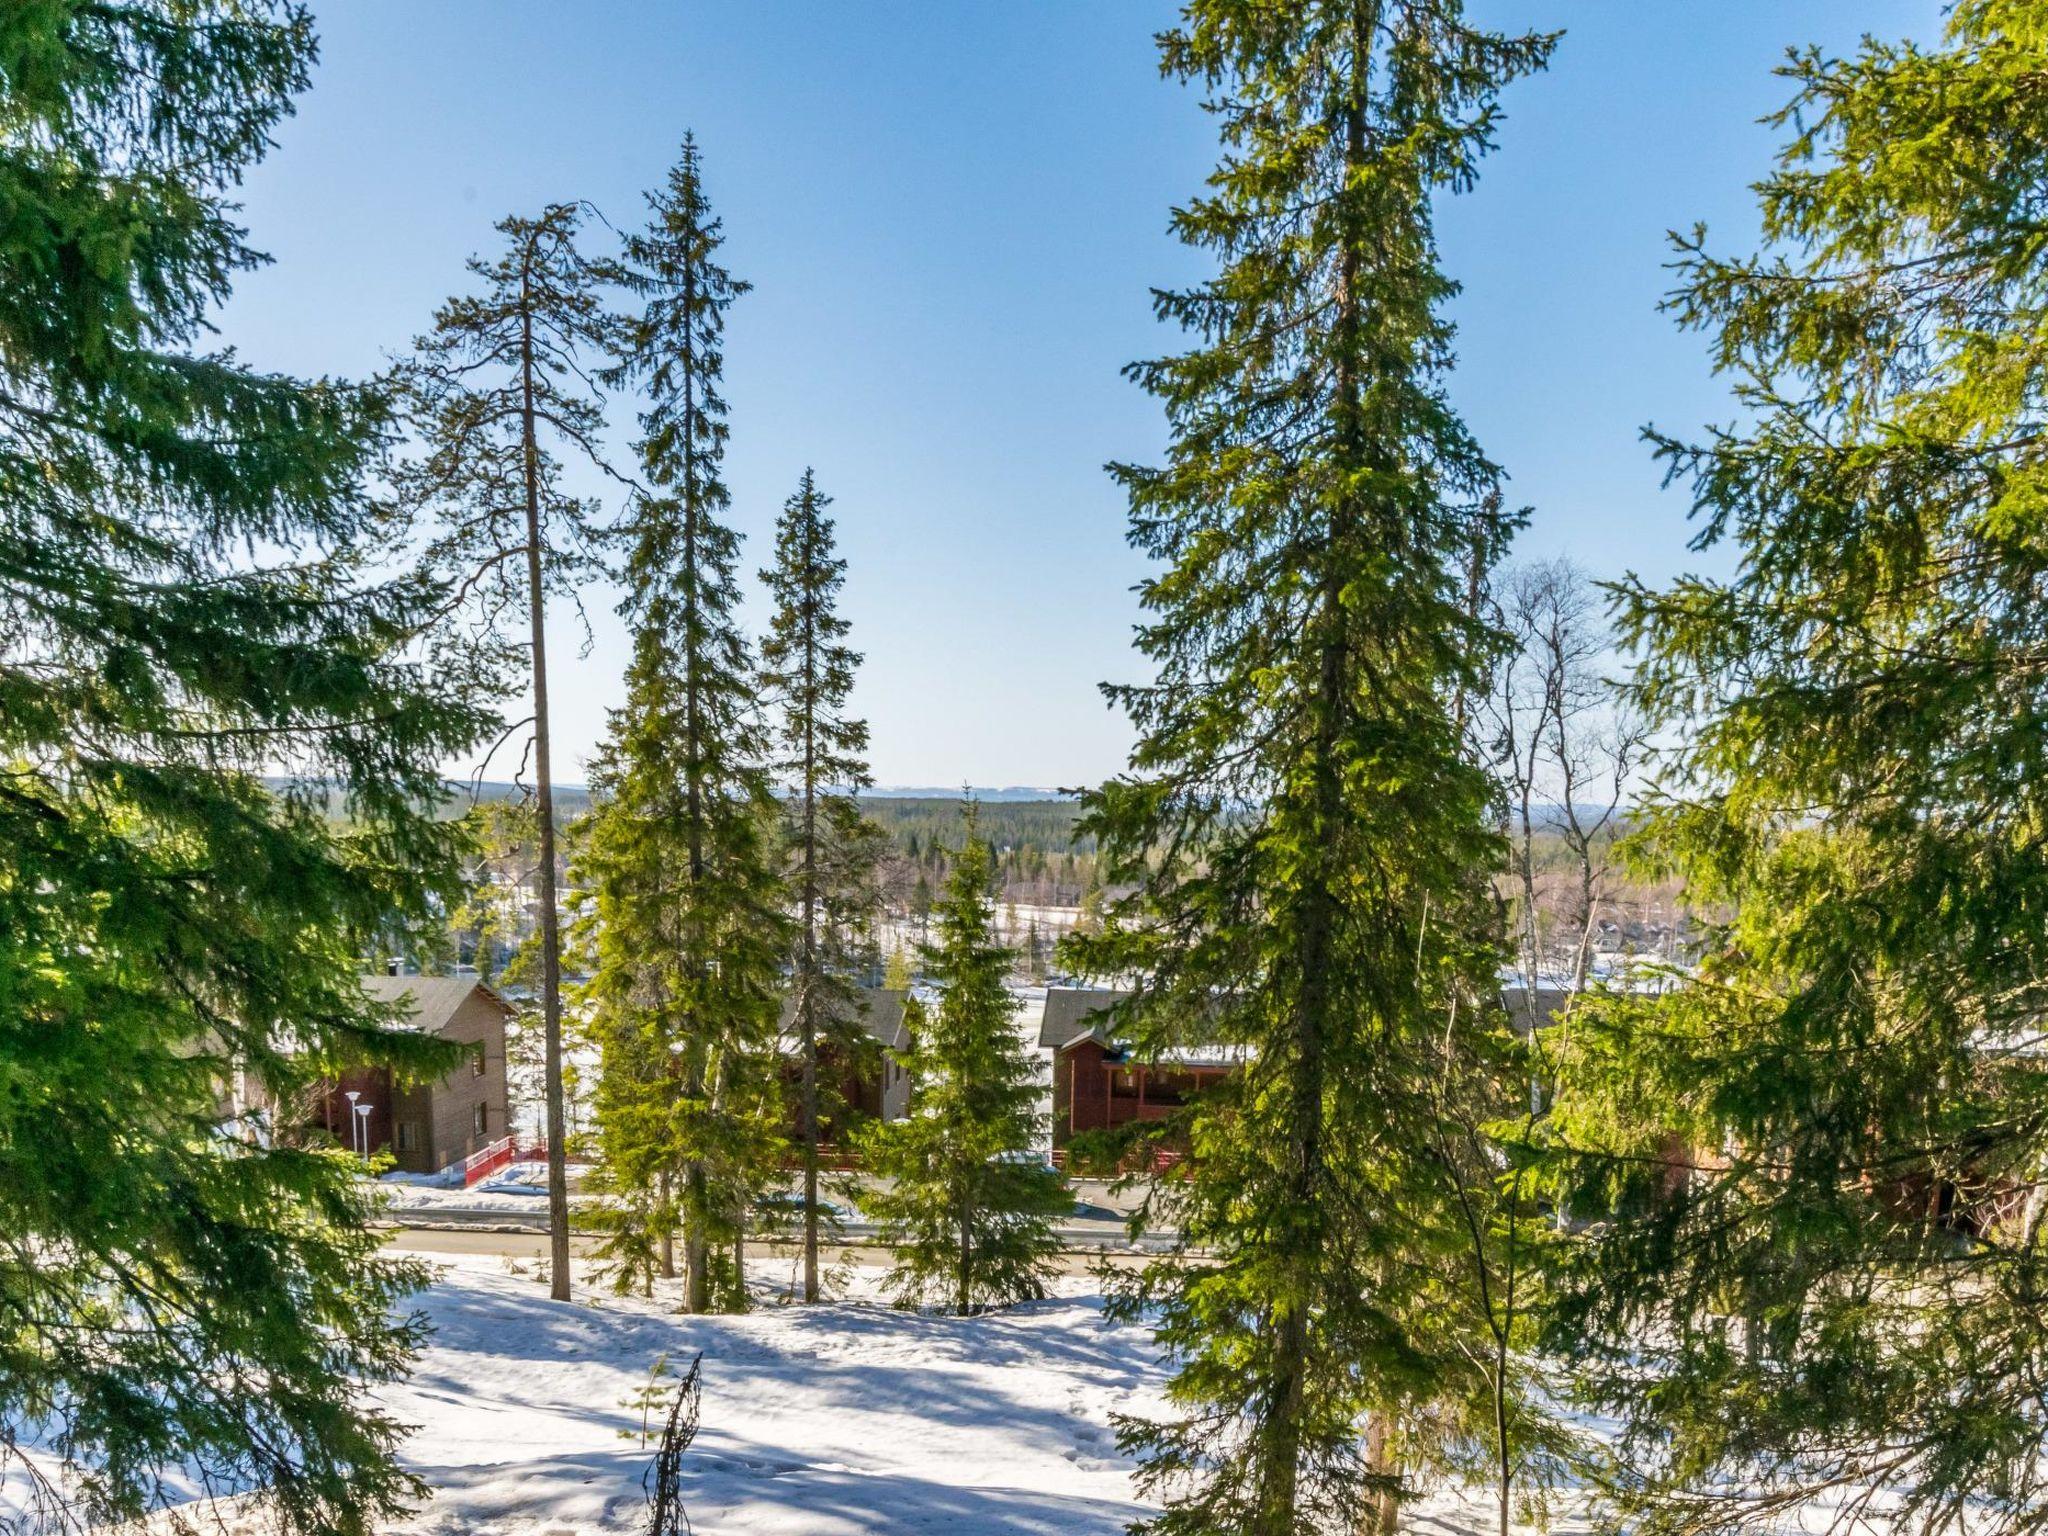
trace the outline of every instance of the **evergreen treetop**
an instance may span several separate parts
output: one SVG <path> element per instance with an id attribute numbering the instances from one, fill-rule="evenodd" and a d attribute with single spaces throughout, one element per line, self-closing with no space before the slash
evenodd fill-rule
<path id="1" fill-rule="evenodd" d="M 1038 1150 L 1045 1136 L 1036 1065 L 1018 1033 L 1015 1003 L 1005 986 L 1013 954 L 995 938 L 985 844 L 977 835 L 973 803 L 969 802 L 962 850 L 936 913 L 938 941 L 922 951 L 925 970 L 944 991 L 935 1009 L 905 1007 L 913 1044 L 902 1062 L 911 1079 L 910 1107 L 905 1119 L 873 1125 L 864 1141 L 868 1168 L 893 1182 L 863 1197 L 898 1252 L 890 1286 L 903 1305 L 941 1300 L 961 1315 L 1044 1295 L 1044 1279 L 1058 1250 L 1051 1223 L 1072 1208 L 1072 1200 Z"/>
<path id="2" fill-rule="evenodd" d="M 1150 1315 L 1176 1368 L 1171 1419 L 1123 1426 L 1144 1483 L 1167 1498 L 1162 1533 L 1388 1530 L 1420 1474 L 1459 1461 L 1528 1415 L 1502 1369 L 1471 1253 L 1492 1224 L 1485 1154 L 1456 1133 L 1512 1093 L 1490 998 L 1499 957 L 1487 877 L 1499 861 L 1488 776 L 1468 745 L 1459 699 L 1479 689 L 1498 643 L 1470 594 L 1513 527 L 1491 507 L 1498 476 L 1444 397 L 1452 336 L 1431 222 L 1434 198 L 1469 186 L 1493 137 L 1499 88 L 1545 63 L 1551 38 L 1504 36 L 1469 25 L 1455 0 L 1275 6 L 1196 0 L 1161 41 L 1163 72 L 1208 86 L 1225 151 L 1206 193 L 1173 214 L 1181 239 L 1218 257 L 1217 275 L 1189 290 L 1157 294 L 1156 311 L 1195 337 L 1191 350 L 1127 370 L 1164 404 L 1173 438 L 1162 466 L 1113 465 L 1130 499 L 1130 539 L 1159 565 L 1140 589 L 1154 682 L 1106 689 L 1138 728 L 1129 773 L 1088 796 L 1083 828 L 1101 838 L 1106 880 L 1133 893 L 1104 903 L 1103 930 L 1068 941 L 1070 964 L 1086 974 L 1137 977 L 1138 995 L 1120 1013 L 1142 1056 L 1200 1032 L 1246 1048 L 1248 1068 L 1194 1110 L 1188 1176 L 1165 1183 L 1158 1203 L 1202 1260 L 1166 1259 L 1119 1300 L 1124 1316 Z"/>
<path id="3" fill-rule="evenodd" d="M 1700 231 L 1680 240 L 1679 322 L 1706 333 L 1742 407 L 1740 422 L 1695 442 L 1655 436 L 1669 467 L 1692 486 L 1702 545 L 1733 544 L 1734 576 L 1623 587 L 1620 618 L 1643 658 L 1636 692 L 1659 727 L 1688 726 L 1638 847 L 1683 877 L 1698 911 L 1723 911 L 1696 976 L 1667 998 L 1601 997 L 1574 1019 L 1556 1126 L 1564 1194 L 1579 1215 L 1605 1218 L 1578 1247 L 1554 1335 L 1625 1424 L 1617 1521 L 1651 1531 L 1866 1519 L 1923 1529 L 2032 1530 L 2043 1518 L 2043 1360 L 2048 1074 L 2035 1043 L 2048 1001 L 2048 854 L 2042 641 L 2048 280 L 2035 210 L 2048 166 L 2048 26 L 2037 4 L 1963 0 L 1937 48 L 1867 40 L 1851 55 L 1793 54 L 1781 165 L 1758 189 L 1766 249 L 1750 257 L 1715 254 Z"/>
<path id="4" fill-rule="evenodd" d="M 0 8 L 0 205 L 0 681 L 0 1250 L 0 1464 L 36 1483 L 20 1444 L 37 1439 L 64 1463 L 41 1516 L 110 1525 L 141 1519 L 180 1466 L 251 1487 L 288 1531 L 366 1533 L 421 1491 L 392 1455 L 401 1430 L 364 1392 L 403 1376 L 421 1333 L 401 1305 L 424 1273 L 382 1254 L 345 1157 L 304 1143 L 300 1110 L 344 1066 L 436 1074 L 452 1053 L 402 1030 L 361 992 L 361 956 L 387 924 L 420 925 L 459 893 L 459 832 L 437 818 L 439 762 L 473 747 L 488 722 L 461 684 L 410 659 L 410 641 L 448 594 L 429 580 L 369 574 L 385 530 L 364 491 L 387 432 L 387 405 L 374 391 L 248 371 L 231 354 L 196 351 L 207 314 L 259 257 L 235 222 L 231 191 L 307 83 L 314 33 L 299 5 L 141 2 L 115 7 L 64 3 Z"/>

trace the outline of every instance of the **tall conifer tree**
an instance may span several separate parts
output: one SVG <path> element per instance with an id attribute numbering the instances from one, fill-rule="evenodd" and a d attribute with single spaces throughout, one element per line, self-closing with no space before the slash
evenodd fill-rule
<path id="1" fill-rule="evenodd" d="M 906 1025 L 914 1038 L 904 1065 L 910 1077 L 910 1112 L 901 1120 L 870 1124 L 863 1138 L 869 1168 L 892 1182 L 863 1198 L 898 1254 L 889 1281 L 900 1303 L 942 1299 L 961 1315 L 1040 1296 L 1057 1248 L 1051 1222 L 1072 1209 L 1071 1197 L 1037 1151 L 1046 1134 L 1036 1067 L 1018 1033 L 1015 1004 L 1005 985 L 1014 955 L 996 937 L 988 852 L 969 801 L 962 845 L 936 912 L 940 938 L 923 955 L 926 970 L 944 990 L 936 1009 L 906 1008 Z"/>
<path id="2" fill-rule="evenodd" d="M 1083 827 L 1101 838 L 1108 881 L 1138 888 L 1106 905 L 1104 932 L 1069 944 L 1080 969 L 1140 979 L 1117 1024 L 1149 1052 L 1196 1034 L 1244 1048 L 1245 1069 L 1191 1115 L 1191 1169 L 1157 1196 L 1199 1262 L 1169 1257 L 1117 1300 L 1127 1316 L 1150 1312 L 1177 1370 L 1172 1420 L 1122 1426 L 1146 1484 L 1166 1497 L 1161 1532 L 1275 1535 L 1389 1527 L 1412 1472 L 1491 1433 L 1490 1335 L 1468 1273 L 1471 1174 L 1451 1176 L 1452 1125 L 1497 1092 L 1493 915 L 1485 875 L 1499 862 L 1487 776 L 1468 748 L 1456 700 L 1479 685 L 1498 638 L 1476 620 L 1466 587 L 1509 531 L 1486 505 L 1498 477 L 1442 396 L 1451 343 L 1430 220 L 1434 197 L 1469 186 L 1494 132 L 1496 90 L 1546 61 L 1550 38 L 1499 36 L 1467 25 L 1457 0 L 1194 0 L 1161 43 L 1165 74 L 1208 86 L 1227 150 L 1208 193 L 1174 215 L 1181 238 L 1220 257 L 1219 275 L 1191 291 L 1159 294 L 1158 313 L 1198 334 L 1194 351 L 1130 369 L 1165 404 L 1174 440 L 1163 468 L 1115 467 L 1130 497 L 1132 542 L 1166 567 L 1144 585 L 1140 646 L 1156 665 L 1155 683 L 1109 689 L 1140 731 L 1129 774 L 1089 796 Z"/>
<path id="3" fill-rule="evenodd" d="M 1868 41 L 1850 57 L 1794 54 L 1782 165 L 1759 187 L 1765 251 L 1729 259 L 1685 238 L 1675 314 L 1709 336 L 1742 406 L 1742 424 L 1695 444 L 1657 439 L 1673 472 L 1691 481 L 1704 544 L 1733 543 L 1732 579 L 1625 588 L 1622 616 L 1643 657 L 1639 693 L 1656 723 L 1688 725 L 1643 843 L 1677 869 L 1708 927 L 1699 972 L 1669 997 L 1608 996 L 1575 1019 L 1558 1117 L 1576 1213 L 1601 1219 L 1582 1240 L 1558 1339 L 1588 1356 L 1589 1378 L 1626 1423 L 1619 1518 L 1640 1531 L 1794 1527 L 2031 1532 L 2048 1512 L 2048 1058 L 2040 1050 L 2048 1003 L 2048 603 L 2048 282 L 2040 211 L 2048 174 L 2048 13 L 2018 0 L 1962 0 L 1937 48 Z"/>
<path id="4" fill-rule="evenodd" d="M 783 813 L 790 893 L 798 921 L 791 979 L 793 1021 L 802 1063 L 800 1118 L 803 1160 L 803 1294 L 806 1302 L 818 1299 L 819 1131 L 827 1113 L 846 1132 L 844 1102 L 823 1102 L 819 1071 L 821 1045 L 842 1063 L 873 1053 L 873 1043 L 861 1026 L 854 970 L 872 960 L 871 922 L 879 899 L 875 880 L 883 836 L 860 812 L 856 794 L 871 783 L 866 756 L 868 727 L 845 710 L 861 657 L 844 643 L 848 625 L 835 606 L 847 564 L 835 554 L 834 525 L 808 468 L 778 523 L 776 564 L 761 574 L 777 604 L 763 651 L 765 683 L 781 700 L 779 769 L 788 786 Z"/>
<path id="5" fill-rule="evenodd" d="M 193 350 L 236 274 L 256 264 L 229 199 L 308 79 L 314 33 L 299 5 L 139 2 L 0 6 L 0 642 L 0 1319 L 0 1476 L 17 1490 L 64 1463 L 20 1529 L 136 1526 L 181 1469 L 258 1495 L 287 1532 L 364 1533 L 420 1489 L 392 1460 L 402 1428 L 364 1401 L 363 1387 L 402 1376 L 419 1332 L 398 1305 L 424 1274 L 382 1254 L 346 1158 L 296 1145 L 289 1110 L 341 1067 L 376 1064 L 431 1075 L 448 1069 L 451 1053 L 404 1031 L 362 996 L 359 958 L 387 922 L 420 923 L 459 891 L 458 831 L 438 818 L 440 760 L 471 750 L 485 726 L 458 686 L 403 661 L 407 639 L 447 595 L 416 579 L 381 584 L 366 572 L 384 533 L 362 493 L 388 422 L 383 402 L 358 388 L 247 371 L 231 355 Z M 24 1440 L 55 1452 L 27 1463 Z"/>
<path id="6" fill-rule="evenodd" d="M 748 646 L 736 623 L 738 536 L 719 520 L 730 502 L 720 471 L 728 430 L 720 386 L 724 311 L 747 289 L 716 262 L 722 231 L 704 196 L 698 147 L 688 138 L 664 188 L 649 195 L 650 227 L 626 241 L 627 281 L 646 301 L 617 378 L 640 383 L 647 397 L 639 449 L 646 488 L 629 510 L 626 612 L 635 628 L 627 695 L 592 779 L 598 799 L 586 864 L 595 888 L 599 938 L 593 1030 L 604 1050 L 598 1116 L 608 1163 L 666 1239 L 679 1213 L 685 1241 L 687 1307 L 744 1306 L 744 1264 L 738 1257 L 747 1203 L 772 1159 L 777 1125 L 775 1017 L 786 930 L 773 838 L 775 810 Z M 731 1267 L 718 1262 L 714 1238 L 734 1244 Z"/>
<path id="7" fill-rule="evenodd" d="M 495 262 L 471 257 L 467 269 L 483 282 L 480 294 L 448 299 L 395 376 L 409 407 L 418 450 L 398 476 L 402 499 L 434 523 L 425 559 L 430 568 L 453 572 L 485 640 L 522 662 L 532 690 L 531 749 L 537 815 L 535 884 L 540 938 L 539 986 L 544 1034 L 552 1295 L 566 1301 L 570 1285 L 561 1009 L 561 943 L 545 620 L 549 593 L 570 597 L 598 570 L 592 504 L 564 489 L 557 448 L 604 471 L 602 403 L 587 371 L 613 344 L 617 324 L 602 300 L 610 266 L 584 256 L 577 244 L 583 209 L 556 203 L 534 218 L 508 217 L 495 226 L 506 246 Z"/>

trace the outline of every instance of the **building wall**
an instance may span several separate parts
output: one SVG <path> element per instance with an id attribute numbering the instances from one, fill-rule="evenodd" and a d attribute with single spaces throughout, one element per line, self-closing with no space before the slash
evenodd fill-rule
<path id="1" fill-rule="evenodd" d="M 482 1071 L 479 1075 L 466 1060 L 432 1089 L 432 1142 L 436 1167 L 444 1167 L 509 1133 L 504 1010 L 484 992 L 472 992 L 441 1032 L 443 1038 L 481 1048 Z M 478 1108 L 483 1112 L 483 1130 L 475 1128 Z"/>
<path id="2" fill-rule="evenodd" d="M 358 1094 L 357 1104 L 368 1104 L 370 1112 L 366 1119 L 369 1149 L 373 1151 L 390 1143 L 394 1116 L 394 1096 L 388 1071 L 380 1067 L 356 1067 L 344 1072 L 328 1089 L 320 1105 L 317 1120 L 341 1148 L 352 1149 L 358 1144 L 350 1125 L 353 1109 L 346 1095 L 352 1091 Z"/>
<path id="3" fill-rule="evenodd" d="M 1089 1037 L 1054 1055 L 1054 1107 L 1053 1146 L 1063 1148 L 1074 1133 L 1103 1129 L 1111 1124 L 1105 1049 L 1100 1042 Z"/>
<path id="4" fill-rule="evenodd" d="M 870 1043 L 849 1060 L 829 1042 L 821 1043 L 818 1068 L 824 1112 L 821 1125 L 822 1138 L 827 1144 L 840 1145 L 849 1141 L 853 1126 L 833 1123 L 830 1112 L 833 1095 L 852 1110 L 852 1120 L 899 1119 L 907 1112 L 909 1092 L 908 1075 L 877 1045 Z M 785 1054 L 779 1063 L 787 1112 L 785 1132 L 794 1142 L 802 1139 L 802 1062 L 795 1054 Z"/>
<path id="5" fill-rule="evenodd" d="M 893 1057 L 884 1052 L 884 1063 L 882 1069 L 882 1117 L 888 1121 L 900 1120 L 909 1113 L 910 1081 L 908 1070 Z"/>
<path id="6" fill-rule="evenodd" d="M 442 1039 L 482 1048 L 484 1072 L 478 1076 L 467 1058 L 436 1084 L 415 1086 L 400 1093 L 389 1140 L 399 1168 L 414 1172 L 435 1172 L 509 1133 L 504 1011 L 487 993 L 473 990 L 439 1033 Z M 400 1149 L 400 1124 L 414 1126 L 412 1149 Z M 483 1107 L 485 1127 L 481 1134 L 474 1131 L 477 1107 Z"/>
<path id="7" fill-rule="evenodd" d="M 1205 1091 L 1232 1075 L 1236 1069 L 1209 1065 L 1186 1067 L 1149 1067 L 1134 1061 L 1112 1062 L 1110 1052 L 1094 1038 L 1084 1039 L 1055 1054 L 1053 1074 L 1053 1146 L 1063 1148 L 1075 1134 L 1124 1126 L 1136 1121 L 1166 1120 Z"/>
<path id="8" fill-rule="evenodd" d="M 391 1151 L 397 1168 L 406 1172 L 428 1173 L 437 1171 L 442 1164 L 435 1160 L 431 1137 L 433 1088 L 417 1084 L 397 1091 L 384 1143 Z M 411 1146 L 403 1144 L 409 1137 Z"/>

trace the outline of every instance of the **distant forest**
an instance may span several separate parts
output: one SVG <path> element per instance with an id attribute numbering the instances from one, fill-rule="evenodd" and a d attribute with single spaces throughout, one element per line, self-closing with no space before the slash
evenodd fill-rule
<path id="1" fill-rule="evenodd" d="M 1098 883 L 1095 839 L 1073 832 L 1081 807 L 1074 799 L 979 799 L 979 835 L 992 849 L 998 900 L 1011 904 L 1078 907 Z M 884 900 L 897 915 L 923 917 L 944 881 L 965 832 L 959 795 L 910 795 L 879 793 L 861 797 L 862 810 L 888 835 L 889 851 L 881 871 Z M 517 785 L 494 782 L 451 783 L 446 814 L 463 815 L 473 804 L 517 803 L 526 793 Z M 589 794 L 583 786 L 556 786 L 556 820 L 565 830 L 590 809 Z M 499 851 L 508 866 L 526 859 L 526 850 L 509 844 Z"/>
<path id="2" fill-rule="evenodd" d="M 979 799 L 979 834 L 992 850 L 993 896 L 1006 909 L 1002 920 L 1020 942 L 1035 908 L 1092 908 L 1102 897 L 1096 839 L 1074 832 L 1082 808 L 1074 798 Z M 955 794 L 914 795 L 878 793 L 862 797 L 863 812 L 882 828 L 890 844 L 879 874 L 885 915 L 921 930 L 953 864 L 964 834 L 961 798 Z M 1596 839 L 1602 916 L 1595 944 L 1598 949 L 1672 955 L 1684 949 L 1687 924 L 1678 890 L 1671 882 L 1633 872 L 1614 858 L 1614 840 L 1627 827 L 1626 817 L 1614 816 Z M 1532 805 L 1531 855 L 1538 912 L 1539 946 L 1546 955 L 1570 948 L 1579 924 L 1571 863 L 1555 806 Z M 515 821 L 499 821 L 487 837 L 486 865 L 501 874 L 523 875 L 532 860 Z M 566 830 L 590 809 L 588 793 L 581 785 L 557 787 L 557 817 Z M 523 792 L 508 783 L 486 783 L 476 788 L 476 800 L 484 806 L 517 803 Z M 1520 888 L 1504 871 L 1499 884 L 1516 932 L 1522 932 Z M 470 784 L 451 785 L 448 815 L 462 815 L 472 804 Z M 1065 923 L 1048 922 L 1045 932 L 1064 932 Z"/>
<path id="3" fill-rule="evenodd" d="M 1062 907 L 1079 907 L 1098 882 L 1095 838 L 1073 831 L 1081 808 L 1075 800 L 985 800 L 978 805 L 979 836 L 992 847 L 997 899 L 1007 903 Z M 922 918 L 942 885 L 964 835 L 960 798 L 875 796 L 862 798 L 862 810 L 889 835 L 891 851 L 883 867 L 883 898 L 898 913 Z"/>

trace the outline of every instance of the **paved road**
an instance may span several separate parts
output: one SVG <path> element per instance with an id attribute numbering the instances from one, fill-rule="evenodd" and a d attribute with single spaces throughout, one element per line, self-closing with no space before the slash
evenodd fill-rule
<path id="1" fill-rule="evenodd" d="M 538 1260 L 547 1257 L 549 1240 L 545 1231 L 514 1231 L 446 1227 L 442 1228 L 395 1227 L 388 1229 L 388 1247 L 420 1255 L 494 1255 L 515 1259 Z M 1131 1251 L 1106 1251 L 1070 1247 L 1062 1254 L 1057 1267 L 1062 1274 L 1088 1274 L 1104 1263 L 1116 1268 L 1133 1267 L 1146 1261 L 1147 1253 Z M 832 1262 L 846 1257 L 857 1263 L 880 1265 L 889 1263 L 892 1251 L 884 1247 L 854 1243 L 832 1243 L 825 1252 Z M 754 1244 L 749 1252 L 757 1259 L 795 1260 L 799 1253 L 794 1245 L 779 1242 Z M 571 1234 L 572 1253 L 586 1254 L 596 1239 L 587 1234 Z"/>
<path id="2" fill-rule="evenodd" d="M 1134 1246 L 1128 1236 L 1127 1217 L 1136 1208 L 1138 1196 L 1098 1178 L 1077 1178 L 1069 1184 L 1075 1210 L 1053 1229 L 1064 1246 L 1081 1250 L 1160 1252 L 1172 1246 L 1170 1236 L 1149 1233 Z M 432 1230 L 453 1228 L 544 1235 L 549 1227 L 545 1198 L 539 1191 L 510 1209 L 502 1198 L 488 1205 L 466 1206 L 457 1198 L 437 1194 L 432 1204 L 394 1205 L 386 1212 L 385 1224 L 410 1229 Z M 839 1214 L 839 1239 L 833 1246 L 855 1245 L 878 1247 L 879 1228 L 851 1209 L 843 1192 L 831 1198 Z M 799 1206 L 794 1182 L 778 1192 L 784 1233 L 794 1227 Z M 572 1206 L 579 1202 L 572 1186 Z"/>
<path id="3" fill-rule="evenodd" d="M 406 1246 L 413 1246 L 412 1236 L 488 1237 L 523 1240 L 518 1246 L 443 1248 L 447 1252 L 545 1252 L 549 1224 L 545 1208 L 529 1212 L 437 1206 L 428 1208 L 392 1210 L 383 1225 L 406 1235 Z M 1170 1235 L 1149 1232 L 1132 1244 L 1120 1215 L 1106 1208 L 1086 1206 L 1075 1217 L 1053 1228 L 1065 1250 L 1084 1256 L 1106 1253 L 1128 1256 L 1165 1252 L 1171 1245 Z M 860 1220 L 844 1220 L 837 1235 L 825 1234 L 824 1244 L 834 1250 L 849 1247 L 883 1253 L 875 1224 Z M 584 1251 L 596 1240 L 587 1234 L 572 1233 L 571 1246 Z M 769 1240 L 764 1245 L 771 1249 L 790 1245 Z"/>

